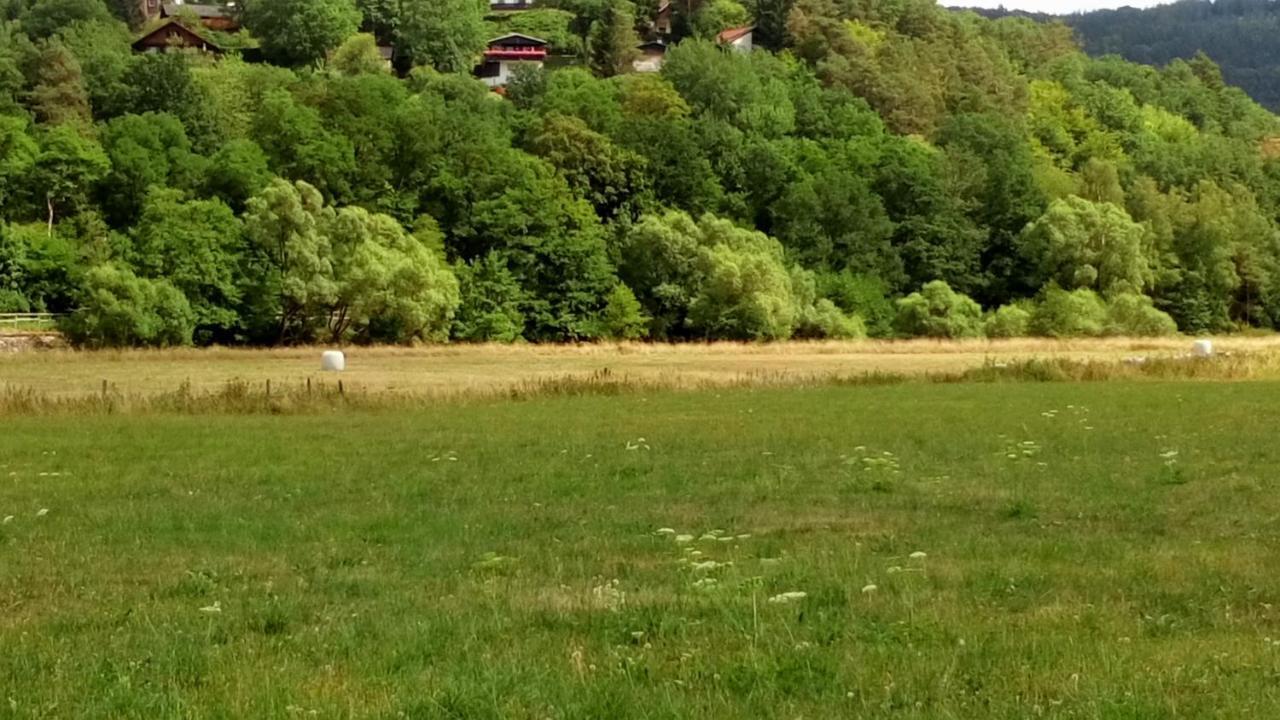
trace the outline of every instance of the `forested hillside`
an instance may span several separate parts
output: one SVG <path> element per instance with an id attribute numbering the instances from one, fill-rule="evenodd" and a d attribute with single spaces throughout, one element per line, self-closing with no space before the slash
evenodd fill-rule
<path id="1" fill-rule="evenodd" d="M 248 0 L 238 45 L 254 53 L 133 53 L 130 4 L 94 0 L 2 0 L 0 36 L 0 310 L 68 313 L 62 324 L 72 340 L 88 345 L 136 344 L 654 339 L 1152 334 L 1274 326 L 1280 319 L 1280 162 L 1263 151 L 1280 124 L 1202 58 L 1155 68 L 1083 55 L 1064 26 L 946 11 L 927 0 L 684 0 L 674 4 L 672 41 L 660 74 L 626 72 L 658 3 L 617 0 L 548 0 L 530 14 L 489 17 L 483 0 Z M 501 93 L 490 92 L 471 72 L 494 28 L 547 35 L 571 67 L 520 72 Z M 719 30 L 754 22 L 756 52 L 736 52 L 715 44 Z M 378 45 L 395 45 L 393 72 Z"/>
<path id="2" fill-rule="evenodd" d="M 1221 66 L 1226 81 L 1243 89 L 1262 104 L 1274 110 L 1280 109 L 1280 3 L 1275 0 L 1180 0 L 1174 3 L 1143 9 L 1127 8 L 1091 12 L 1060 18 L 1076 30 L 1085 50 L 1094 56 L 1116 54 L 1138 63 L 1163 65 L 1175 59 L 1190 59 L 1202 51 Z M 1021 14 L 1040 21 L 1054 20 L 1048 14 Z M 983 11 L 987 17 L 1000 17 L 1010 14 L 998 11 Z"/>

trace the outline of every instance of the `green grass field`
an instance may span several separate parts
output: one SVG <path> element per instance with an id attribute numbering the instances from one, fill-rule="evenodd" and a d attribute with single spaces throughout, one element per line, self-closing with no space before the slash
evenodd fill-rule
<path id="1" fill-rule="evenodd" d="M 16 416 L 4 418 L 0 443 L 0 718 L 1260 718 L 1280 716 L 1280 494 L 1278 490 L 1280 383 L 1150 382 L 969 384 L 649 393 L 278 416 Z"/>

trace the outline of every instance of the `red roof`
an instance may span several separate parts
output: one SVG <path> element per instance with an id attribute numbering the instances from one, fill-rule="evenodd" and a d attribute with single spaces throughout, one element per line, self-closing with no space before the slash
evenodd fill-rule
<path id="1" fill-rule="evenodd" d="M 735 42 L 752 33 L 755 28 L 751 26 L 740 27 L 727 29 L 719 33 L 716 38 L 716 41 L 721 44 L 729 44 Z"/>

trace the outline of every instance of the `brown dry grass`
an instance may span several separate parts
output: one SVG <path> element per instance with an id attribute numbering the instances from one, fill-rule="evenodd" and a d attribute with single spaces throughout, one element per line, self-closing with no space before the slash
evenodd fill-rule
<path id="1" fill-rule="evenodd" d="M 350 392 L 445 397 L 495 393 L 511 387 L 601 373 L 636 384 L 675 387 L 735 385 L 763 378 L 773 383 L 817 378 L 883 374 L 906 376 L 962 372 L 993 363 L 1015 363 L 1034 359 L 1113 362 L 1135 355 L 1153 358 L 1175 356 L 1190 349 L 1189 338 L 1172 339 L 900 341 L 684 344 L 621 344 L 534 346 L 478 345 L 348 348 L 348 370 L 340 376 Z M 115 395 L 152 396 L 186 388 L 197 393 L 218 391 L 235 381 L 257 386 L 270 381 L 280 387 L 296 387 L 311 379 L 333 383 L 337 377 L 319 372 L 320 347 L 273 349 L 192 349 L 91 351 L 57 350 L 0 354 L 0 388 L 19 389 L 45 396 L 72 398 L 100 392 L 104 381 Z M 1220 338 L 1215 344 L 1222 352 L 1280 356 L 1280 336 Z"/>

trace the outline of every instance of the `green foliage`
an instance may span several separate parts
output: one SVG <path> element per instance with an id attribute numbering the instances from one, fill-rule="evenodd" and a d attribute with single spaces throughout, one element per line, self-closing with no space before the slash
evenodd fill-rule
<path id="1" fill-rule="evenodd" d="M 984 334 L 989 338 L 1012 338 L 1026 336 L 1029 331 L 1032 312 L 1017 304 L 1013 304 L 1000 307 L 988 315 L 984 321 Z"/>
<path id="2" fill-rule="evenodd" d="M 1130 293 L 1125 293 L 1108 298 L 1105 334 L 1135 337 L 1152 337 L 1174 335 L 1178 329 L 1174 320 L 1168 314 L 1156 309 L 1149 297 Z"/>
<path id="3" fill-rule="evenodd" d="M 108 22 L 112 20 L 111 14 L 103 0 L 41 0 L 31 3 L 28 11 L 21 17 L 22 29 L 33 38 L 47 38 L 78 22 Z"/>
<path id="4" fill-rule="evenodd" d="M 983 332 L 982 308 L 970 298 L 953 290 L 943 281 L 933 281 L 923 286 L 921 290 L 897 301 L 895 328 L 900 335 L 908 337 L 953 338 L 980 337 Z"/>
<path id="5" fill-rule="evenodd" d="M 632 291 L 625 284 L 619 283 L 609 295 L 600 319 L 602 327 L 600 334 L 604 337 L 625 340 L 633 340 L 645 337 L 650 320 L 645 314 L 642 307 Z"/>
<path id="6" fill-rule="evenodd" d="M 1038 285 L 1052 281 L 1067 289 L 1090 288 L 1106 293 L 1121 292 L 1139 292 L 1150 287 L 1153 279 L 1149 261 L 1145 254 L 1146 230 L 1131 219 L 1123 209 L 1109 203 L 1098 204 L 1077 197 L 1052 202 L 1041 218 L 1027 226 L 1022 235 L 1020 249 L 1026 261 L 1039 265 Z"/>
<path id="7" fill-rule="evenodd" d="M 525 317 L 521 310 L 525 295 L 516 278 L 497 254 L 490 254 L 475 261 L 455 266 L 455 272 L 460 282 L 461 303 L 454 321 L 453 337 L 460 340 L 474 342 L 486 341 L 509 343 L 520 339 L 524 331 Z"/>
<path id="8" fill-rule="evenodd" d="M 894 303 L 888 296 L 888 289 L 883 281 L 875 277 L 855 274 L 848 271 L 837 273 L 818 273 L 816 280 L 816 290 L 820 298 L 829 300 L 848 316 L 855 316 L 862 319 L 869 337 L 886 338 L 894 335 L 893 326 L 897 311 Z"/>
<path id="9" fill-rule="evenodd" d="M 1108 324 L 1108 308 L 1096 292 L 1084 288 L 1068 291 L 1056 286 L 1050 286 L 1043 292 L 1032 313 L 1028 329 L 1032 335 L 1051 337 L 1068 337 L 1097 336 L 1103 334 Z"/>
<path id="10" fill-rule="evenodd" d="M 246 0 L 243 15 L 244 26 L 258 39 L 265 54 L 275 62 L 285 65 L 299 65 L 318 64 L 335 48 L 357 31 L 362 16 L 352 0 Z"/>
<path id="11" fill-rule="evenodd" d="M 84 85 L 80 63 L 60 42 L 55 41 L 46 44 L 39 55 L 36 82 L 31 91 L 29 102 L 41 122 L 51 125 L 70 123 L 88 123 L 91 113 L 88 95 Z"/>
<path id="12" fill-rule="evenodd" d="M 417 234 L 410 235 L 391 217 L 371 213 L 361 208 L 344 208 L 337 212 L 329 231 L 334 245 L 334 272 L 338 287 L 335 305 L 330 311 L 329 331 L 336 341 L 348 337 L 365 342 L 442 341 L 446 339 L 460 300 L 458 281 L 435 249 L 441 242 L 434 224 L 424 224 Z"/>
<path id="13" fill-rule="evenodd" d="M 360 33 L 351 36 L 332 52 L 328 60 L 328 67 L 335 72 L 346 75 L 376 74 L 389 72 L 388 64 L 382 55 L 374 34 Z"/>
<path id="14" fill-rule="evenodd" d="M 190 307 L 192 320 L 199 340 L 226 342 L 233 339 L 241 324 L 239 310 L 242 299 L 242 267 L 244 260 L 244 248 L 240 223 L 230 208 L 219 200 L 184 200 L 179 191 L 156 188 L 146 195 L 140 217 L 132 233 L 129 258 L 136 272 L 145 277 L 166 281 L 183 294 Z"/>
<path id="15" fill-rule="evenodd" d="M 198 342 L 414 341 L 443 339 L 561 341 L 637 335 L 661 339 L 828 337 L 911 335 L 966 336 L 1040 331 L 1053 334 L 1164 333 L 1168 315 L 1185 332 L 1277 327 L 1280 318 L 1280 120 L 1249 101 L 1206 56 L 1149 68 L 1079 53 L 1066 26 L 951 12 L 925 0 L 698 0 L 673 4 L 675 38 L 660 74 L 629 74 L 638 34 L 650 40 L 657 0 L 543 0 L 534 11 L 490 14 L 483 0 L 252 0 L 244 15 L 268 63 L 180 52 L 133 54 L 130 34 L 100 0 L 0 1 L 0 225 L 22 241 L 21 271 L 6 270 L 5 304 L 71 310 L 86 270 L 108 262 L 146 279 L 169 279 L 191 304 Z M 544 37 L 554 52 L 578 53 L 584 67 L 524 69 L 498 94 L 471 76 L 489 36 L 511 31 Z M 755 24 L 757 53 L 728 52 L 708 39 L 726 25 Z M 377 44 L 396 45 L 395 73 L 388 72 Z M 112 1 L 117 16 L 135 19 L 139 5 Z M 995 310 L 984 322 L 967 297 Z M 409 233 L 434 217 L 439 232 Z"/>
<path id="16" fill-rule="evenodd" d="M 165 280 L 149 280 L 112 265 L 100 265 L 87 270 L 83 281 L 82 294 L 77 310 L 59 325 L 72 344 L 91 348 L 133 346 L 168 347 L 190 344 L 194 325 L 193 313 L 183 294 Z"/>
<path id="17" fill-rule="evenodd" d="M 595 73 L 603 77 L 610 77 L 630 71 L 632 63 L 638 56 L 637 46 L 639 39 L 635 32 L 635 18 L 630 6 L 629 0 L 606 0 L 603 10 L 592 26 L 588 41 L 589 58 L 590 66 Z"/>
<path id="18" fill-rule="evenodd" d="M 413 65 L 427 65 L 443 72 L 469 72 L 482 52 L 488 39 L 484 17 L 486 6 L 478 0 L 401 0 L 396 25 L 396 51 Z"/>

